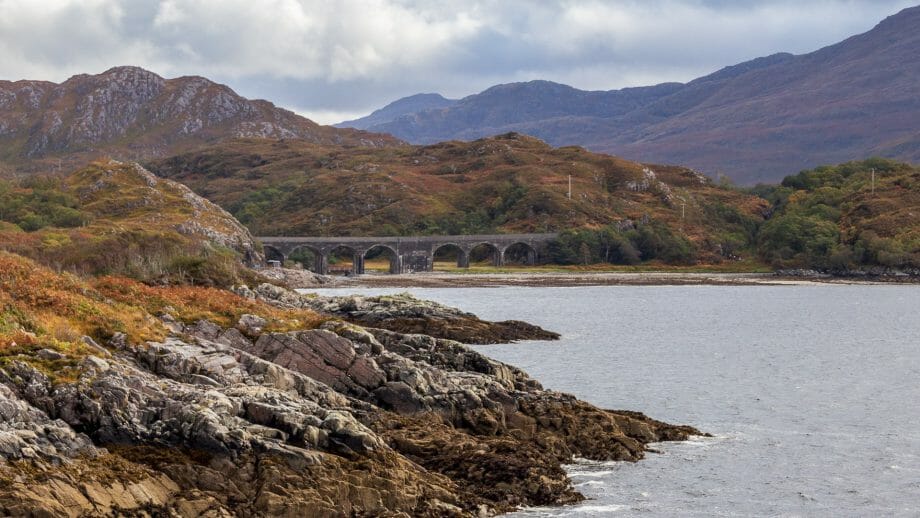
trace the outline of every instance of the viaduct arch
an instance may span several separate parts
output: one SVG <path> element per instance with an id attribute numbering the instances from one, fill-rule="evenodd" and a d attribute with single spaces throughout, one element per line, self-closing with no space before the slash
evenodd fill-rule
<path id="1" fill-rule="evenodd" d="M 487 235 L 384 237 L 261 237 L 257 238 L 263 245 L 267 258 L 283 261 L 299 248 L 306 248 L 312 251 L 315 258 L 313 271 L 326 275 L 329 271 L 329 256 L 335 249 L 346 248 L 353 251 L 353 273 L 363 275 L 365 255 L 372 249 L 381 247 L 391 251 L 390 273 L 432 272 L 435 253 L 442 247 L 452 245 L 458 248 L 458 267 L 469 268 L 470 252 L 479 245 L 486 245 L 492 249 L 492 265 L 497 266 L 505 265 L 505 252 L 512 246 L 523 245 L 527 251 L 525 262 L 529 265 L 535 264 L 549 242 L 557 238 L 557 233 L 536 234 L 509 234 Z"/>

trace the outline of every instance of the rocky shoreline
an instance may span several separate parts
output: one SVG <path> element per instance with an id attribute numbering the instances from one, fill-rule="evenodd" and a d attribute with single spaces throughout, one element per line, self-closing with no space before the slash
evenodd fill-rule
<path id="1" fill-rule="evenodd" d="M 846 282 L 899 283 L 920 283 L 920 269 L 911 268 L 869 267 L 864 269 L 830 270 L 800 269 L 782 269 L 775 272 L 776 277 L 795 279 L 803 279 L 816 281 L 839 282 Z"/>
<path id="2" fill-rule="evenodd" d="M 291 292 L 279 287 L 263 283 L 257 294 L 246 289 L 238 292 L 245 297 L 259 297 L 286 308 L 309 309 L 325 315 L 329 315 L 368 327 L 385 329 L 406 334 L 425 334 L 470 344 L 506 343 L 519 340 L 554 340 L 559 338 L 558 334 L 525 322 L 513 320 L 497 322 L 483 321 L 473 314 L 417 298 L 408 293 L 369 297 L 351 295 L 345 296 L 320 297 L 309 294 L 303 295 Z"/>
<path id="3" fill-rule="evenodd" d="M 50 350 L 34 352 L 48 364 L 68 364 L 67 376 L 55 375 L 32 358 L 4 356 L 0 371 L 0 514 L 18 516 L 489 516 L 525 505 L 567 504 L 581 500 L 561 466 L 575 458 L 634 461 L 643 458 L 648 442 L 684 439 L 699 432 L 691 427 L 667 425 L 638 413 L 600 409 L 565 394 L 548 391 L 517 368 L 489 359 L 451 338 L 486 339 L 490 324 L 465 313 L 407 298 L 369 301 L 311 297 L 266 284 L 237 293 L 281 307 L 311 308 L 327 315 L 319 328 L 267 333 L 262 318 L 246 314 L 230 328 L 206 320 L 182 324 L 166 313 L 158 316 L 171 331 L 164 340 L 133 344 L 120 332 L 102 345 L 87 338 L 79 362 Z M 427 318 L 443 321 L 423 334 L 405 332 Z"/>

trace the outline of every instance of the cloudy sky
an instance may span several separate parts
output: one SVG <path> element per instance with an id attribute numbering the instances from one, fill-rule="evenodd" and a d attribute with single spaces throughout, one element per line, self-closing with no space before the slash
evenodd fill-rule
<path id="1" fill-rule="evenodd" d="M 0 0 L 0 79 L 41 79 L 61 81 L 77 73 L 97 73 L 118 65 L 141 65 L 163 76 L 202 75 L 227 84 L 249 98 L 264 98 L 326 124 L 366 114 L 397 98 L 421 92 L 438 92 L 456 98 L 475 93 L 494 84 L 544 78 L 586 89 L 610 89 L 672 81 L 686 81 L 731 64 L 780 51 L 804 53 L 871 29 L 878 21 L 918 1 L 887 0 L 229 0 Z"/>

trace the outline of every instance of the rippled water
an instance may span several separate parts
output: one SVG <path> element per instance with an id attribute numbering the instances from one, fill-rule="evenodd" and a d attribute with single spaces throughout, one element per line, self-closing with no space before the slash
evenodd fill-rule
<path id="1" fill-rule="evenodd" d="M 411 289 L 411 293 L 476 313 L 484 319 L 523 319 L 562 333 L 561 340 L 476 347 L 485 354 L 523 368 L 549 388 L 565 391 L 605 408 L 638 410 L 665 421 L 691 424 L 717 437 L 658 445 L 662 452 L 635 464 L 580 462 L 569 468 L 574 484 L 590 499 L 579 506 L 523 510 L 519 516 L 920 516 L 920 286 L 835 286 L 489 288 Z M 367 294 L 408 290 L 362 290 Z"/>

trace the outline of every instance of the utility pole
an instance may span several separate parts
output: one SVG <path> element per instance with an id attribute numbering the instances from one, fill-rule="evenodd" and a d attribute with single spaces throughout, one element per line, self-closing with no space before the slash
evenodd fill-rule
<path id="1" fill-rule="evenodd" d="M 871 192 L 874 197 L 875 191 L 875 175 L 876 171 L 874 167 L 871 170 Z"/>
<path id="2" fill-rule="evenodd" d="M 679 223 L 679 232 L 682 233 L 684 232 L 684 227 L 686 212 L 686 199 L 681 196 L 674 196 L 680 201 L 681 207 L 681 213 Z"/>
<path id="3" fill-rule="evenodd" d="M 681 199 L 681 221 L 680 230 L 682 234 L 684 230 L 685 212 L 685 207 L 686 203 L 684 199 Z"/>
<path id="4" fill-rule="evenodd" d="M 572 192 L 572 183 L 571 174 L 569 174 L 568 177 L 568 187 L 567 198 L 571 200 Z"/>

